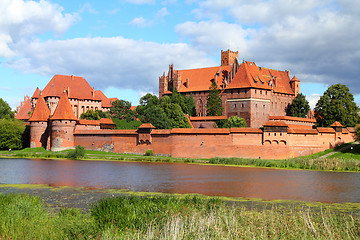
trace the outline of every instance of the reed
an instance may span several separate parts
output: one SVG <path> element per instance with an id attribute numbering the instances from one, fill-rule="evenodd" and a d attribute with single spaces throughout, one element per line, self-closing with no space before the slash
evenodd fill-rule
<path id="1" fill-rule="evenodd" d="M 251 209 L 237 206 L 229 202 L 225 202 L 217 198 L 194 196 L 181 197 L 167 196 L 149 197 L 125 196 L 106 198 L 93 205 L 90 213 L 85 213 L 78 209 L 62 209 L 56 213 L 49 213 L 39 198 L 23 194 L 0 195 L 0 239 L 356 239 L 360 238 L 360 218 L 358 214 L 340 213 L 326 208 L 314 209 L 308 207 L 294 208 L 278 208 L 274 204 L 272 208 L 260 209 Z"/>

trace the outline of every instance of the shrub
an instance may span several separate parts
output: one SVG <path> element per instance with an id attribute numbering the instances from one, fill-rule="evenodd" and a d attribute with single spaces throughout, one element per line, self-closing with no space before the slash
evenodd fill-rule
<path id="1" fill-rule="evenodd" d="M 149 149 L 145 151 L 145 156 L 153 156 L 154 154 L 152 149 Z"/>
<path id="2" fill-rule="evenodd" d="M 78 146 L 76 146 L 75 150 L 69 151 L 67 155 L 66 154 L 66 158 L 73 159 L 80 159 L 85 157 L 85 148 L 80 146 L 79 144 Z"/>

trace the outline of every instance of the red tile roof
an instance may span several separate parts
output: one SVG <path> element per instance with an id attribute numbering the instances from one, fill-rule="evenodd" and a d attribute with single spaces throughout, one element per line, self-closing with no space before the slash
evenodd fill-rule
<path id="1" fill-rule="evenodd" d="M 111 103 L 114 101 L 118 100 L 118 98 L 107 98 L 104 93 L 100 90 L 95 90 L 95 98 L 100 99 L 101 99 L 101 104 L 103 108 L 109 108 L 113 105 Z"/>
<path id="2" fill-rule="evenodd" d="M 38 98 L 39 98 L 40 93 L 40 89 L 37 87 L 32 97 L 33 98 L 37 99 Z"/>
<path id="3" fill-rule="evenodd" d="M 333 127 L 343 127 L 343 126 L 340 122 L 336 121 L 330 126 Z"/>
<path id="4" fill-rule="evenodd" d="M 293 121 L 308 122 L 315 123 L 316 121 L 315 119 L 303 118 L 288 116 L 271 116 L 270 115 L 269 120 L 288 120 Z"/>
<path id="5" fill-rule="evenodd" d="M 27 120 L 29 119 L 29 115 L 28 114 L 32 109 L 31 102 L 30 98 L 26 98 L 22 105 L 21 107 L 20 105 L 18 112 L 15 117 L 16 119 L 23 120 Z"/>
<path id="6" fill-rule="evenodd" d="M 154 129 L 155 127 L 150 123 L 145 123 L 141 124 L 138 128 L 149 128 Z"/>
<path id="7" fill-rule="evenodd" d="M 108 118 L 101 118 L 100 121 L 101 124 L 114 124 L 113 120 Z"/>
<path id="8" fill-rule="evenodd" d="M 347 127 L 347 130 L 351 133 L 355 133 L 356 132 L 355 127 Z"/>
<path id="9" fill-rule="evenodd" d="M 48 107 L 45 102 L 44 98 L 40 95 L 38 99 L 32 115 L 28 121 L 30 122 L 39 121 L 44 121 L 44 122 L 48 120 L 50 115 L 50 111 Z"/>
<path id="10" fill-rule="evenodd" d="M 265 126 L 272 126 L 279 127 L 277 126 L 284 127 L 288 127 L 288 126 L 285 122 L 281 121 L 269 121 L 264 124 L 262 125 Z"/>
<path id="11" fill-rule="evenodd" d="M 93 120 L 81 119 L 78 121 L 80 125 L 93 125 L 97 126 L 100 125 L 100 121 L 98 120 Z"/>
<path id="12" fill-rule="evenodd" d="M 295 94 L 291 88 L 290 83 L 289 71 L 281 71 L 265 68 L 259 67 L 253 62 L 244 61 L 240 66 L 238 70 L 233 79 L 227 88 L 231 89 L 238 88 L 256 88 L 272 90 L 275 92 L 290 94 Z"/>
<path id="13" fill-rule="evenodd" d="M 320 133 L 335 133 L 335 130 L 332 128 L 318 127 L 317 126 L 317 131 Z"/>
<path id="14" fill-rule="evenodd" d="M 77 120 L 74 113 L 69 100 L 66 92 L 64 91 L 63 91 L 54 113 L 52 117 L 50 118 L 53 120 Z"/>
<path id="15" fill-rule="evenodd" d="M 213 79 L 214 80 L 217 80 L 217 84 L 219 87 L 222 83 L 223 75 L 223 70 L 230 71 L 232 66 L 219 66 L 217 67 L 201 68 L 197 69 L 181 70 L 177 70 L 177 71 L 182 82 L 181 86 L 178 90 L 178 92 L 204 91 L 208 91 Z M 188 85 L 185 83 L 188 82 Z"/>
<path id="16" fill-rule="evenodd" d="M 98 100 L 102 100 L 97 96 L 95 96 L 95 91 L 83 77 L 74 76 L 66 75 L 55 75 L 46 86 L 43 90 L 42 94 L 44 98 L 51 96 L 60 97 L 65 89 L 66 90 L 69 98 L 77 99 Z"/>

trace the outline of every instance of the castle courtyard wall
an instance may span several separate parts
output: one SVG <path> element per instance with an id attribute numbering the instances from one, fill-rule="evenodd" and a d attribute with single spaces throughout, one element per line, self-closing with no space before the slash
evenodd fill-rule
<path id="1" fill-rule="evenodd" d="M 74 132 L 75 145 L 80 145 L 90 150 L 98 150 L 122 153 L 127 153 L 144 154 L 146 150 L 151 149 L 156 155 L 165 155 L 174 157 L 195 158 L 228 157 L 275 159 L 283 159 L 312 154 L 333 147 L 340 142 L 337 141 L 336 133 L 309 134 L 303 133 L 277 133 L 271 132 L 269 137 L 268 132 L 263 132 L 259 129 L 248 129 L 190 129 L 154 130 L 147 136 L 138 134 L 137 130 L 83 130 Z M 341 140 L 349 139 L 350 134 L 341 134 L 345 137 Z M 148 140 L 142 142 L 143 137 Z"/>

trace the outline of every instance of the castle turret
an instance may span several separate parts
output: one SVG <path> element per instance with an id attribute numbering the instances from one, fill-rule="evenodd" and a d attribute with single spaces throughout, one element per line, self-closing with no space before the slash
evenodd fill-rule
<path id="1" fill-rule="evenodd" d="M 32 114 L 32 115 L 28 121 L 30 122 L 30 147 L 33 148 L 39 147 L 43 147 L 47 148 L 47 144 L 49 136 L 48 124 L 48 120 L 50 115 L 50 111 L 45 102 L 44 98 L 40 95 L 37 100 L 37 103 Z"/>
<path id="2" fill-rule="evenodd" d="M 291 79 L 290 83 L 291 87 L 295 94 L 296 97 L 299 93 L 300 84 L 300 80 L 295 76 Z"/>
<path id="3" fill-rule="evenodd" d="M 77 120 L 74 113 L 67 95 L 65 89 L 61 96 L 54 113 L 51 119 L 51 151 L 59 151 L 67 149 L 74 149 L 74 131 Z"/>

